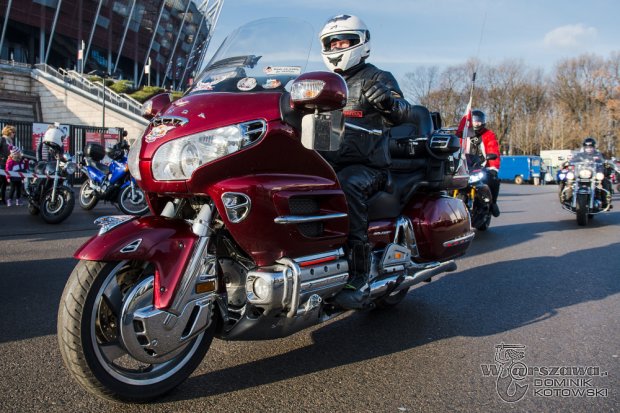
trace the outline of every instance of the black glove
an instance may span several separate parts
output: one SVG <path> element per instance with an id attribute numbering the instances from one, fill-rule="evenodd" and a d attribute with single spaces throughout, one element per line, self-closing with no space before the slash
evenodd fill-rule
<path id="1" fill-rule="evenodd" d="M 383 112 L 387 112 L 391 111 L 394 101 L 391 90 L 384 85 L 380 83 L 374 83 L 368 88 L 363 92 L 368 102 L 373 106 L 379 110 Z"/>

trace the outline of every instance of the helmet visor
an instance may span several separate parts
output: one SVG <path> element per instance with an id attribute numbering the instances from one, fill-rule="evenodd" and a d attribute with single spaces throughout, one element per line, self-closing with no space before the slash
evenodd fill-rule
<path id="1" fill-rule="evenodd" d="M 326 36 L 321 39 L 323 50 L 323 52 L 327 52 L 339 50 L 345 50 L 356 45 L 360 43 L 360 35 L 356 33 L 340 33 Z"/>

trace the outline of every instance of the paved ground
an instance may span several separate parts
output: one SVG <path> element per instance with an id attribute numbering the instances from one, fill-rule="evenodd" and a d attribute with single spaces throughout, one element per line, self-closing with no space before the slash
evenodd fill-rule
<path id="1" fill-rule="evenodd" d="M 351 313 L 324 325 L 282 339 L 264 342 L 215 342 L 197 372 L 171 395 L 151 405 L 123 405 L 97 400 L 78 387 L 63 367 L 56 340 L 56 315 L 63 286 L 76 261 L 70 258 L 74 250 L 94 233 L 93 218 L 117 212 L 113 207 L 102 205 L 89 212 L 77 209 L 67 221 L 54 227 L 28 215 L 25 208 L 0 209 L 0 412 L 172 412 L 343 411 L 347 412 L 544 411 L 596 412 L 620 410 L 620 197 L 615 196 L 616 210 L 595 218 L 588 227 L 578 227 L 574 216 L 559 207 L 554 186 L 520 186 L 503 184 L 500 204 L 502 216 L 493 220 L 490 230 L 478 234 L 467 256 L 458 260 L 459 270 L 413 290 L 399 307 L 389 312 Z M 514 350 L 524 355 L 505 382 L 492 375 L 496 370 L 495 354 L 509 361 L 510 352 L 502 344 L 522 346 Z M 537 372 L 557 367 L 592 367 L 580 376 L 559 375 L 568 371 L 558 369 L 555 376 L 539 376 Z M 512 403 L 502 401 L 519 390 L 515 384 L 528 388 L 520 400 Z"/>

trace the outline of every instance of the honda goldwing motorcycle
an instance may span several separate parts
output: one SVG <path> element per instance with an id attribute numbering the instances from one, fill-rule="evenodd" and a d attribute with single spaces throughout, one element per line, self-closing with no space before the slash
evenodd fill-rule
<path id="1" fill-rule="evenodd" d="M 573 168 L 566 173 L 566 182 L 560 194 L 561 203 L 563 208 L 571 212 L 575 213 L 578 225 L 583 226 L 587 225 L 589 219 L 593 218 L 595 214 L 608 211 L 612 208 L 611 186 L 606 175 L 606 169 L 604 163 L 593 159 L 583 158 L 571 163 Z"/>
<path id="2" fill-rule="evenodd" d="M 88 179 L 80 186 L 79 201 L 81 207 L 86 210 L 92 210 L 100 200 L 114 202 L 124 214 L 133 215 L 142 215 L 149 211 L 144 192 L 137 186 L 134 178 L 130 175 L 128 170 L 126 152 L 129 148 L 128 144 L 124 141 L 105 149 L 101 145 L 94 143 L 89 143 L 86 147 L 85 153 L 80 165 L 82 171 Z M 100 162 L 107 154 L 112 161 L 107 165 Z"/>
<path id="3" fill-rule="evenodd" d="M 469 166 L 469 177 L 468 184 L 465 188 L 459 189 L 453 191 L 453 196 L 462 200 L 466 205 L 471 216 L 472 226 L 481 231 L 487 230 L 490 225 L 492 214 L 492 195 L 489 187 L 486 183 L 488 171 L 482 166 L 483 160 L 478 156 Z M 488 154 L 486 157 L 487 160 L 497 159 L 497 154 Z"/>
<path id="4" fill-rule="evenodd" d="M 45 222 L 51 224 L 58 224 L 69 217 L 75 207 L 75 196 L 70 181 L 76 171 L 77 166 L 70 155 L 50 147 L 50 159 L 46 161 L 40 161 L 34 167 L 35 177 L 26 178 L 24 185 L 28 200 L 28 210 L 31 215 L 40 215 Z"/>
<path id="5" fill-rule="evenodd" d="M 257 340 L 284 337 L 343 313 L 333 300 L 349 280 L 348 264 L 344 254 L 348 228 L 347 203 L 334 171 L 317 150 L 337 150 L 344 124 L 342 110 L 349 92 L 343 78 L 331 72 L 303 72 L 314 32 L 304 21 L 283 18 L 260 20 L 241 27 L 226 39 L 190 90 L 174 103 L 167 94 L 156 96 L 145 105 L 145 117 L 152 119 L 142 138 L 134 142 L 127 158 L 131 172 L 147 195 L 152 215 L 100 218 L 101 230 L 74 253 L 79 262 L 66 283 L 58 316 L 58 340 L 66 367 L 82 386 L 98 396 L 129 401 L 145 401 L 163 395 L 184 381 L 202 360 L 215 336 L 224 340 Z M 454 259 L 465 253 L 474 235 L 465 205 L 445 192 L 465 185 L 468 179 L 456 135 L 434 134 L 430 112 L 420 107 L 417 134 L 392 135 L 395 160 L 388 185 L 369 202 L 369 238 L 373 248 L 368 307 L 392 307 L 402 300 L 410 287 L 441 273 L 457 269 Z"/>

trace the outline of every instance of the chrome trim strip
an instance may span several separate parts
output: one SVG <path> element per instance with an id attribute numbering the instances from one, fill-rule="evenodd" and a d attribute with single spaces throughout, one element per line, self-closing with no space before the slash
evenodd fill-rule
<path id="1" fill-rule="evenodd" d="M 467 242 L 474 238 L 475 234 L 474 232 L 469 233 L 469 234 L 459 237 L 453 239 L 445 242 L 443 244 L 444 247 L 454 246 L 454 245 L 459 245 Z M 449 245 L 451 244 L 455 244 L 453 245 Z"/>
<path id="2" fill-rule="evenodd" d="M 151 122 L 154 126 L 161 125 L 167 123 L 171 123 L 175 125 L 176 126 L 182 126 L 188 123 L 189 121 L 187 118 L 179 116 L 167 115 L 163 116 L 161 116 L 154 118 Z"/>
<path id="3" fill-rule="evenodd" d="M 306 256 L 295 258 L 292 260 L 300 264 L 305 262 L 318 260 L 324 258 L 335 256 L 339 258 L 344 256 L 344 251 L 341 247 L 339 249 L 317 254 Z"/>
<path id="4" fill-rule="evenodd" d="M 333 213 L 334 214 L 304 216 L 294 215 L 279 216 L 274 218 L 274 222 L 278 224 L 294 224 L 319 221 L 333 219 L 344 218 L 348 216 L 346 213 Z"/>

